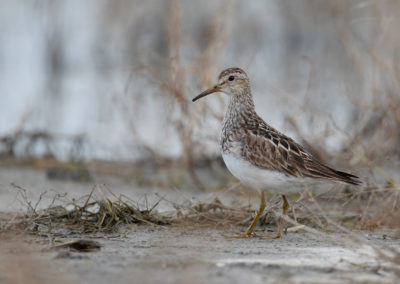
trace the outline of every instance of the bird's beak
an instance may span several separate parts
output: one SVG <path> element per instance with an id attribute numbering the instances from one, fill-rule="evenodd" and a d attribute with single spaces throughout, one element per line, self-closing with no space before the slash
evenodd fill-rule
<path id="1" fill-rule="evenodd" d="M 216 85 L 206 90 L 194 98 L 193 97 L 192 102 L 194 102 L 203 97 L 213 93 L 221 91 L 221 89 L 219 85 Z"/>

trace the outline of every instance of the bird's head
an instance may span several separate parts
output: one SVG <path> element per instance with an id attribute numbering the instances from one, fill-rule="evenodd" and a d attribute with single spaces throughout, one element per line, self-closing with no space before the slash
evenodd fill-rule
<path id="1" fill-rule="evenodd" d="M 235 67 L 233 68 L 229 68 L 222 71 L 218 77 L 218 83 L 203 92 L 197 96 L 192 100 L 194 102 L 199 99 L 210 94 L 217 92 L 222 92 L 230 96 L 239 96 L 244 95 L 250 93 L 249 80 L 246 73 L 240 68 Z"/>

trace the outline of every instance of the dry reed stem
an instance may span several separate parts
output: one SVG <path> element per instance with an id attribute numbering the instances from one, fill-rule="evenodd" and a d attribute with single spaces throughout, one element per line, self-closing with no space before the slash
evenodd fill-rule
<path id="1" fill-rule="evenodd" d="M 197 62 L 189 61 L 181 55 L 181 46 L 186 43 L 187 39 L 183 37 L 181 30 L 182 22 L 182 12 L 178 1 L 172 1 L 169 10 L 167 34 L 166 34 L 168 54 L 167 69 L 160 71 L 141 63 L 132 72 L 125 88 L 125 96 L 130 89 L 129 81 L 136 77 L 143 78 L 159 91 L 159 98 L 164 102 L 168 109 L 160 119 L 173 127 L 178 135 L 182 148 L 180 162 L 183 167 L 181 176 L 188 172 L 193 182 L 200 188 L 205 188 L 193 168 L 198 154 L 202 152 L 204 141 L 195 139 L 194 134 L 203 128 L 204 117 L 211 117 L 219 120 L 223 119 L 220 111 L 215 112 L 203 102 L 200 107 L 193 108 L 191 99 L 194 95 L 192 91 L 194 83 L 200 78 L 202 87 L 208 86 L 215 75 L 216 68 L 229 38 L 229 32 L 227 32 L 226 24 L 230 9 L 233 7 L 232 2 L 228 5 L 221 5 L 209 27 L 207 46 L 204 52 L 198 50 Z M 132 115 L 127 106 L 134 104 L 122 102 L 121 106 L 132 131 L 135 135 L 136 142 L 144 148 L 154 160 L 159 162 L 162 168 L 162 158 L 142 140 L 135 124 L 136 119 L 130 116 Z M 133 100 L 139 99 L 141 91 L 133 89 Z M 171 177 L 171 185 L 175 185 L 176 177 Z M 166 60 L 160 57 L 161 61 Z M 221 100 L 221 110 L 223 105 Z M 217 139 L 212 136 L 212 140 Z"/>

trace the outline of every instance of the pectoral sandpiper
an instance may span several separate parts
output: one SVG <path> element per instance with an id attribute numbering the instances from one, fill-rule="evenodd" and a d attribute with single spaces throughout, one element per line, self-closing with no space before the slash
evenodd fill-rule
<path id="1" fill-rule="evenodd" d="M 193 102 L 203 97 L 216 92 L 223 92 L 229 96 L 229 105 L 224 117 L 220 141 L 220 145 L 223 159 L 229 171 L 245 185 L 261 191 L 261 203 L 257 214 L 246 232 L 238 235 L 229 236 L 235 238 L 245 238 L 255 235 L 254 228 L 263 212 L 266 206 L 264 195 L 264 191 L 281 194 L 283 199 L 283 213 L 278 228 L 278 234 L 260 237 L 264 239 L 270 239 L 281 238 L 289 205 L 286 194 L 301 192 L 304 188 L 304 184 L 311 184 L 317 181 L 330 181 L 356 185 L 362 184 L 357 176 L 333 169 L 323 164 L 316 159 L 292 139 L 286 136 L 270 126 L 256 113 L 248 78 L 245 72 L 239 68 L 228 68 L 220 73 L 217 84 L 203 92 L 194 98 Z"/>

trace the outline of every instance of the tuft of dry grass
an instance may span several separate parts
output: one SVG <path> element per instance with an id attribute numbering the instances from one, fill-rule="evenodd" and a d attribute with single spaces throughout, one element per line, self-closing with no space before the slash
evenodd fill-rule
<path id="1" fill-rule="evenodd" d="M 11 219 L 5 218 L 0 219 L 0 232 L 6 232 L 12 230 L 25 231 L 36 234 L 51 234 L 55 231 L 63 230 L 75 234 L 103 232 L 114 232 L 123 224 L 133 224 L 166 225 L 170 224 L 170 218 L 166 216 L 161 216 L 154 210 L 158 203 L 150 209 L 143 210 L 138 208 L 131 199 L 125 196 L 117 196 L 107 189 L 115 198 L 114 200 L 104 197 L 96 199 L 93 194 L 95 190 L 104 196 L 100 188 L 95 186 L 87 197 L 80 198 L 81 202 L 73 199 L 70 204 L 54 206 L 54 203 L 61 197 L 57 194 L 47 209 L 38 210 L 37 208 L 41 200 L 45 193 L 42 194 L 38 202 L 34 206 L 26 197 L 26 189 L 20 188 L 20 193 L 23 197 L 28 208 L 27 213 L 21 216 L 15 216 Z"/>
<path id="2" fill-rule="evenodd" d="M 178 204 L 164 198 L 162 199 L 173 204 L 176 211 L 172 220 L 174 225 L 194 228 L 218 228 L 220 229 L 232 226 L 246 226 L 251 220 L 255 211 L 249 205 L 245 206 L 235 207 L 224 205 L 217 196 L 212 202 L 204 202 L 194 203 L 188 200 L 185 204 Z"/>

